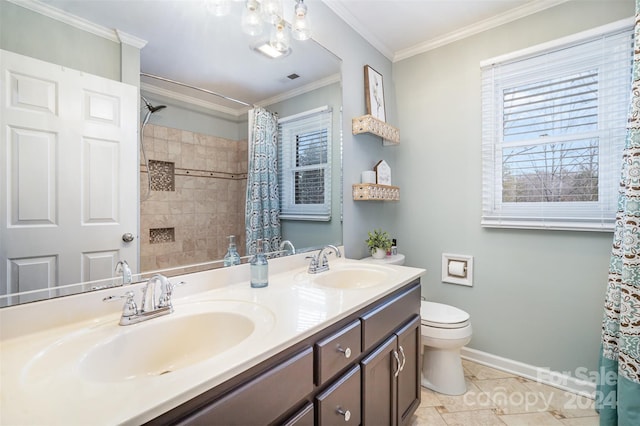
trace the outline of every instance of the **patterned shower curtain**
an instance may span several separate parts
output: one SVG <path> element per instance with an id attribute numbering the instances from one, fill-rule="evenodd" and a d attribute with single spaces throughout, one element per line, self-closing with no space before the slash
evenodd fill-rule
<path id="1" fill-rule="evenodd" d="M 600 415 L 600 426 L 608 425 L 633 426 L 640 425 L 640 37 L 640 0 L 636 0 L 636 17 L 634 33 L 633 83 L 631 97 L 632 102 L 624 151 L 616 223 L 604 310 L 604 317 L 602 331 L 602 346 L 596 396 L 596 408 Z"/>
<path id="2" fill-rule="evenodd" d="M 249 120 L 248 167 L 245 222 L 246 230 L 246 245 L 247 255 L 256 254 L 256 240 L 262 238 L 265 252 L 278 250 L 281 240 L 279 191 L 278 186 L 277 145 L 278 127 L 276 114 L 271 113 L 265 109 L 257 107 L 249 111 Z"/>

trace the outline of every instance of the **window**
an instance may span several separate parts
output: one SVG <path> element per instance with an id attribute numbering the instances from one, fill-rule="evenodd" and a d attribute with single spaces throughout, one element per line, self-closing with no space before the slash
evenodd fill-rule
<path id="1" fill-rule="evenodd" d="M 280 162 L 281 166 L 280 181 L 281 219 L 287 219 L 329 221 L 331 217 L 331 141 L 332 113 L 330 108 L 324 107 L 292 116 L 279 119 Z"/>
<path id="2" fill-rule="evenodd" d="M 494 227 L 537 228 L 592 230 L 612 230 L 617 208 L 617 191 L 630 97 L 633 44 L 632 23 L 625 21 L 529 50 L 482 63 L 482 119 L 483 203 L 482 226 Z"/>

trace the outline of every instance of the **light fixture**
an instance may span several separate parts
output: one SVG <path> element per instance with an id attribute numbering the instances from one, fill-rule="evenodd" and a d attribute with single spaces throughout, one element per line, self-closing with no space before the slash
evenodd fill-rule
<path id="1" fill-rule="evenodd" d="M 307 15 L 307 7 L 304 3 L 304 0 L 296 0 L 296 4 L 294 8 L 294 12 L 292 22 L 292 37 L 297 40 L 308 40 L 311 36 L 311 28 L 308 16 Z"/>
<path id="2" fill-rule="evenodd" d="M 261 34 L 263 30 L 263 25 L 262 20 L 260 14 L 260 4 L 255 0 L 247 0 L 242 16 L 241 20 L 241 24 L 243 32 L 251 36 L 256 36 Z"/>
<path id="3" fill-rule="evenodd" d="M 205 0 L 205 5 L 208 11 L 215 16 L 221 17 L 229 14 L 231 6 L 230 4 L 231 0 Z"/>
<path id="4" fill-rule="evenodd" d="M 282 0 L 262 0 L 261 6 L 262 12 L 263 20 L 269 23 L 276 25 L 280 21 L 283 14 L 283 7 Z"/>
<path id="5" fill-rule="evenodd" d="M 291 53 L 291 37 L 297 40 L 306 40 L 311 38 L 311 26 L 309 21 L 307 5 L 301 0 L 292 0 L 295 2 L 293 18 L 290 24 L 285 21 L 282 16 L 283 7 L 282 0 L 239 0 L 244 2 L 241 23 L 242 31 L 249 36 L 260 36 L 263 32 L 263 21 L 269 22 L 271 26 L 268 43 L 253 45 L 253 49 L 271 58 L 275 58 L 285 56 Z M 223 3 L 227 5 L 230 0 L 205 0 L 207 7 L 212 13 L 217 14 L 219 10 L 224 10 Z"/>
<path id="6" fill-rule="evenodd" d="M 289 31 L 284 20 L 280 18 L 280 20 L 272 27 L 270 36 L 269 43 L 273 48 L 282 53 L 290 51 L 290 42 Z"/>
<path id="7" fill-rule="evenodd" d="M 291 49 L 285 52 L 281 52 L 272 47 L 269 42 L 264 42 L 253 47 L 253 49 L 259 53 L 266 56 L 271 59 L 275 59 L 283 57 L 288 55 L 291 51 Z"/>

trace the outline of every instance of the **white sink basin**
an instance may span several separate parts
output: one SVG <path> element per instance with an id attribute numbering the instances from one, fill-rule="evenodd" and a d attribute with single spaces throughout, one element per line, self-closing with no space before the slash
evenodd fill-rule
<path id="1" fill-rule="evenodd" d="M 146 327 L 137 328 L 129 325 L 131 329 L 97 345 L 89 351 L 79 364 L 80 375 L 92 380 L 103 381 L 121 381 L 143 376 L 159 376 L 199 362 L 231 349 L 250 336 L 255 329 L 254 322 L 246 316 L 227 312 L 206 312 L 173 318 L 168 321 L 156 322 L 149 320 Z"/>
<path id="2" fill-rule="evenodd" d="M 335 267 L 331 266 L 330 270 L 319 274 L 313 278 L 313 282 L 318 286 L 340 289 L 361 289 L 379 285 L 390 279 L 392 270 L 384 267 L 369 265 L 362 265 L 346 264 Z"/>
<path id="3" fill-rule="evenodd" d="M 76 331 L 48 346 L 28 363 L 25 378 L 27 383 L 36 383 L 49 375 L 52 364 L 61 367 L 67 365 L 82 379 L 95 382 L 118 382 L 146 377 L 161 376 L 237 350 L 248 350 L 253 339 L 262 337 L 273 328 L 275 317 L 269 309 L 253 303 L 225 300 L 221 301 L 209 301 L 176 305 L 174 313 L 128 326 L 119 326 L 116 319 Z"/>

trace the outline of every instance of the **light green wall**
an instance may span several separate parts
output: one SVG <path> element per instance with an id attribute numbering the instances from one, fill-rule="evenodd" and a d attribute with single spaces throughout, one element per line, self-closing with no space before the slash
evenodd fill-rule
<path id="1" fill-rule="evenodd" d="M 283 239 L 288 239 L 298 248 L 313 247 L 328 244 L 342 244 L 341 201 L 341 164 L 340 160 L 341 154 L 341 104 L 342 100 L 340 83 L 335 83 L 278 103 L 267 106 L 270 111 L 278 113 L 279 117 L 285 117 L 326 105 L 332 107 L 332 119 L 333 123 L 332 132 L 332 215 L 330 222 L 323 222 L 288 220 L 281 220 Z"/>
<path id="2" fill-rule="evenodd" d="M 392 183 L 396 180 L 396 174 L 400 168 L 396 161 L 396 154 L 402 150 L 402 144 L 398 147 L 384 147 L 379 137 L 365 134 L 353 136 L 352 131 L 352 118 L 364 115 L 366 111 L 364 92 L 364 66 L 369 65 L 383 75 L 385 102 L 388 123 L 397 126 L 396 101 L 392 73 L 392 63 L 335 15 L 325 4 L 318 0 L 308 2 L 310 14 L 314 15 L 314 38 L 334 54 L 342 60 L 343 150 L 343 243 L 348 257 L 357 259 L 368 256 L 365 240 L 369 230 L 381 227 L 388 230 L 395 238 L 398 214 L 403 207 L 402 203 L 371 201 L 352 201 L 352 184 L 360 182 L 360 175 L 363 170 L 371 170 L 378 161 L 383 159 L 388 162 L 392 170 Z M 401 189 L 401 199 L 406 193 Z"/>
<path id="3" fill-rule="evenodd" d="M 0 0 L 0 48 L 6 50 L 93 74 L 121 82 L 121 53 L 120 44 L 70 26 L 4 0 Z M 139 74 L 139 59 L 137 70 L 127 71 L 129 65 L 125 63 L 125 76 L 131 73 Z M 140 58 L 138 49 L 132 49 L 138 54 L 132 56 L 129 52 L 125 53 L 125 58 Z M 126 83 L 137 85 L 137 83 L 125 80 Z"/>
<path id="4" fill-rule="evenodd" d="M 470 313 L 473 327 L 472 348 L 536 366 L 574 372 L 577 367 L 597 368 L 600 329 L 612 233 L 484 229 L 480 227 L 481 207 L 481 136 L 480 61 L 631 16 L 634 12 L 634 0 L 610 1 L 573 1 L 394 64 L 393 77 L 397 93 L 398 114 L 402 140 L 398 153 L 399 170 L 396 174 L 401 190 L 400 208 L 396 213 L 399 247 L 409 265 L 426 268 L 428 272 L 423 281 L 423 295 L 431 300 L 452 304 Z M 441 254 L 445 252 L 474 255 L 474 284 L 472 288 L 441 283 Z"/>
<path id="5" fill-rule="evenodd" d="M 239 117 L 212 110 L 158 95 L 148 93 L 143 90 L 142 94 L 153 106 L 162 105 L 168 106 L 166 109 L 159 110 L 151 115 L 148 123 L 220 137 L 232 140 L 247 140 L 247 118 L 246 113 Z M 141 108 L 141 119 L 142 121 L 147 111 L 146 108 Z"/>

